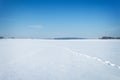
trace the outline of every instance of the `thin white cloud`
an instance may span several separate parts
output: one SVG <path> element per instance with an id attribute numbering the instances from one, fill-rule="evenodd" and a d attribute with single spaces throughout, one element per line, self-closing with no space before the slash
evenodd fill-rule
<path id="1" fill-rule="evenodd" d="M 38 29 L 42 29 L 44 27 L 40 25 L 30 25 L 29 28 Z"/>

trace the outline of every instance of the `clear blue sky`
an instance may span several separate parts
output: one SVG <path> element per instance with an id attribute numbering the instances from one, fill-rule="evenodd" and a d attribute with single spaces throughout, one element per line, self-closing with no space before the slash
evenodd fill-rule
<path id="1" fill-rule="evenodd" d="M 0 0 L 0 36 L 4 36 L 6 37 L 10 36 L 21 37 L 39 37 L 43 38 L 52 37 L 80 37 L 91 38 L 95 38 L 103 36 L 120 36 L 120 1 L 118 0 Z"/>

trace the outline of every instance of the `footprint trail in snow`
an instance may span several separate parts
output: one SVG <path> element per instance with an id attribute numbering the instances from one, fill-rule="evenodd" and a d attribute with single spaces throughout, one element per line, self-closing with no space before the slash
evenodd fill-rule
<path id="1" fill-rule="evenodd" d="M 120 70 L 120 65 L 115 64 L 110 61 L 106 60 L 103 60 L 97 57 L 90 56 L 85 54 L 82 54 L 72 50 L 69 48 L 63 48 L 66 50 L 70 52 L 71 53 L 76 54 L 80 56 L 84 56 L 84 57 L 92 59 L 102 63 L 103 64 L 105 64 L 116 68 Z"/>

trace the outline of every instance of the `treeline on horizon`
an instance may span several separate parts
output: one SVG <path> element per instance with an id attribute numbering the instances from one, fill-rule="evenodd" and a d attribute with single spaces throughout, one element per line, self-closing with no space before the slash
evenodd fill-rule
<path id="1" fill-rule="evenodd" d="M 26 37 L 22 38 L 12 37 L 8 37 L 0 36 L 0 39 L 48 39 L 61 40 L 65 40 L 78 39 L 92 39 L 90 38 L 85 38 L 73 37 L 65 37 L 53 38 L 28 38 Z M 112 37 L 108 36 L 104 36 L 102 37 L 97 39 L 120 39 L 120 37 Z"/>

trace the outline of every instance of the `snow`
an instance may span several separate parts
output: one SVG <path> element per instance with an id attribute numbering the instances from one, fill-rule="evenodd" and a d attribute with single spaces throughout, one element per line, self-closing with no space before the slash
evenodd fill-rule
<path id="1" fill-rule="evenodd" d="M 120 80 L 120 40 L 71 40 L 50 40 L 30 39 L 1 39 L 0 42 L 0 80 Z"/>

